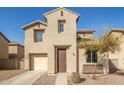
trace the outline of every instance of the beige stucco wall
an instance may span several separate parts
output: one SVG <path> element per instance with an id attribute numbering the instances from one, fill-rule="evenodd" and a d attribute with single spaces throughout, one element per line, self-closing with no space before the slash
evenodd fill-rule
<path id="1" fill-rule="evenodd" d="M 82 73 L 83 69 L 83 64 L 86 64 L 86 60 L 85 49 L 79 48 L 78 51 L 78 58 L 77 56 L 78 60 L 78 64 L 79 62 L 78 66 L 79 72 Z"/>
<path id="2" fill-rule="evenodd" d="M 120 49 L 121 50 L 113 54 L 111 53 L 109 54 L 109 58 L 112 59 L 117 59 L 119 63 L 118 65 L 119 67 L 117 68 L 122 69 L 124 69 L 124 36 L 122 32 L 112 32 L 111 34 L 115 36 L 115 37 L 119 37 L 119 38 L 121 42 Z"/>
<path id="3" fill-rule="evenodd" d="M 9 55 L 14 54 L 16 55 L 14 59 L 18 61 L 16 62 L 20 62 L 17 64 L 19 64 L 19 68 L 22 69 L 24 69 L 24 47 L 19 45 L 9 45 Z M 13 58 L 10 58 L 11 61 Z"/>
<path id="4" fill-rule="evenodd" d="M 8 48 L 9 46 L 9 54 L 17 54 L 18 52 L 17 46 L 13 45 L 9 45 Z"/>
<path id="5" fill-rule="evenodd" d="M 66 68 L 68 73 L 76 72 L 77 68 L 77 62 L 76 55 L 77 57 L 76 44 L 76 21 L 78 17 L 78 16 L 67 11 L 65 11 L 61 9 L 53 13 L 49 14 L 45 16 L 47 20 L 47 39 L 48 37 L 47 42 L 49 44 L 48 47 L 49 45 L 48 52 L 49 56 L 48 57 L 49 67 L 48 72 L 50 73 L 54 73 L 55 71 L 55 49 L 54 45 L 59 45 L 57 46 L 66 45 L 72 45 L 67 49 L 66 60 L 67 58 L 66 63 L 67 68 L 66 66 Z M 64 28 L 64 32 L 60 33 L 58 33 L 58 20 L 65 20 Z M 63 11 L 63 16 L 61 16 L 61 11 Z"/>
<path id="6" fill-rule="evenodd" d="M 46 28 L 45 32 L 44 33 L 44 38 L 43 42 L 38 43 L 34 43 L 33 28 L 38 28 L 38 26 L 37 25 L 30 28 L 25 31 L 25 64 L 26 62 L 25 68 L 28 69 L 29 67 L 29 53 L 47 53 L 48 57 L 48 73 L 55 73 L 55 47 L 53 46 L 58 45 L 58 46 L 67 45 L 71 45 L 67 50 L 67 59 L 66 57 L 67 71 L 68 73 L 75 72 L 76 72 L 77 68 L 77 63 L 76 58 L 77 54 L 76 47 L 76 21 L 78 16 L 67 11 L 63 10 L 64 14 L 64 16 L 61 16 L 60 14 L 61 10 L 54 12 L 45 16 L 47 20 L 47 27 L 42 25 L 41 28 Z M 58 20 L 65 20 L 64 32 L 60 33 L 58 33 Z"/>
<path id="7" fill-rule="evenodd" d="M 0 59 L 8 59 L 8 41 L 6 41 L 0 34 Z"/>
<path id="8" fill-rule="evenodd" d="M 18 59 L 23 58 L 24 58 L 24 47 L 19 45 L 9 45 L 9 54 L 16 54 Z"/>
<path id="9" fill-rule="evenodd" d="M 25 48 L 25 69 L 29 69 L 29 54 L 32 53 L 47 53 L 47 49 L 46 36 L 46 31 L 44 31 L 44 37 L 43 35 L 44 39 L 43 37 L 43 42 L 41 42 L 35 43 L 34 40 L 34 29 L 40 29 L 41 28 L 42 29 L 47 27 L 41 24 L 37 24 L 35 25 L 34 25 L 28 29 L 26 29 L 25 34 L 25 40 L 24 44 Z M 40 27 L 37 26 L 40 25 Z"/>
<path id="10" fill-rule="evenodd" d="M 18 46 L 18 57 L 19 59 L 23 59 L 24 57 L 24 47 L 22 46 Z"/>

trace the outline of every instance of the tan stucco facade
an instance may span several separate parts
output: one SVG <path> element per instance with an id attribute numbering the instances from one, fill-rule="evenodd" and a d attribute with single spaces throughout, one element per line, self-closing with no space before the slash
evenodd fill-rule
<path id="1" fill-rule="evenodd" d="M 28 55 L 32 53 L 33 54 L 37 53 L 35 54 L 41 53 L 39 54 L 43 53 L 47 53 L 47 46 L 46 39 L 47 33 L 46 35 L 46 31 L 45 29 L 44 34 L 43 38 L 44 36 L 43 42 L 41 42 L 35 43 L 34 40 L 34 29 L 44 29 L 42 28 L 46 29 L 46 26 L 43 25 L 39 23 L 40 24 L 33 25 L 31 28 L 27 29 L 26 28 L 25 35 L 25 45 L 24 43 L 25 49 L 25 69 L 29 69 L 29 60 L 30 62 L 29 58 L 30 60 L 30 55 Z M 40 25 L 40 27 L 37 26 Z"/>
<path id="2" fill-rule="evenodd" d="M 55 53 L 56 47 L 66 47 L 66 67 L 67 71 L 65 72 L 69 73 L 76 72 L 77 70 L 77 57 L 76 40 L 77 36 L 76 27 L 76 22 L 78 17 L 79 16 L 63 9 L 58 9 L 60 10 L 55 11 L 52 13 L 45 15 L 45 17 L 47 21 L 47 26 L 40 23 L 32 26 L 29 28 L 25 30 L 25 68 L 28 69 L 29 69 L 29 62 L 30 57 L 29 54 L 33 54 L 34 53 L 38 54 L 46 53 L 48 57 L 48 73 L 54 73 L 57 71 L 55 70 L 56 68 L 55 64 L 56 60 L 56 55 Z M 43 42 L 39 43 L 35 43 L 34 40 L 34 34 L 33 34 L 35 29 L 47 29 L 44 32 L 43 38 Z M 58 20 L 65 20 L 64 31 L 65 32 L 59 33 L 58 32 Z M 64 12 L 64 16 L 61 16 L 60 14 L 62 10 Z M 38 25 L 39 25 L 41 26 L 39 27 Z"/>
<path id="3" fill-rule="evenodd" d="M 13 54 L 17 55 L 17 58 L 22 59 L 20 58 L 24 58 L 24 46 L 16 45 L 9 45 L 9 54 Z"/>
<path id="4" fill-rule="evenodd" d="M 46 24 L 45 22 L 37 21 L 34 22 L 24 26 L 23 28 L 25 32 L 25 45 L 24 43 L 25 49 L 25 69 L 30 69 L 30 65 L 32 61 L 32 54 L 33 56 L 35 55 L 39 56 L 43 54 L 45 54 L 46 57 L 47 55 L 48 63 L 48 73 L 56 73 L 57 55 L 57 49 L 60 48 L 65 48 L 66 50 L 66 72 L 69 73 L 80 71 L 78 72 L 82 73 L 83 71 L 84 65 L 94 66 L 97 63 L 87 63 L 86 60 L 85 49 L 77 48 L 77 43 L 80 42 L 81 38 L 91 41 L 91 40 L 95 40 L 94 36 L 93 35 L 94 30 L 78 30 L 76 26 L 79 18 L 79 16 L 78 14 L 71 11 L 63 8 L 58 8 L 60 9 L 56 9 L 45 14 L 44 15 L 44 16 L 46 20 Z M 111 54 L 110 55 L 110 59 L 118 59 L 119 65 L 118 63 L 119 68 L 124 68 L 124 59 L 123 55 L 124 51 L 124 46 L 123 42 L 121 46 L 121 50 L 119 53 Z M 36 31 L 43 31 L 43 41 L 41 42 L 35 42 L 34 32 Z M 65 22 L 64 25 L 64 32 L 59 33 L 58 30 L 58 21 L 61 20 Z M 124 35 L 121 34 L 123 33 L 117 32 L 113 32 L 110 34 L 115 34 L 115 36 L 120 37 L 121 37 L 121 39 L 124 39 Z M 101 55 L 98 55 L 97 61 L 99 60 Z M 123 38 L 122 37 L 123 35 Z"/>
<path id="5" fill-rule="evenodd" d="M 114 53 L 113 54 L 111 53 L 109 54 L 109 56 L 112 62 L 115 63 L 116 66 L 117 66 L 118 69 L 124 69 L 124 32 L 123 32 L 124 30 L 123 31 L 117 30 L 116 31 L 113 31 L 110 33 L 116 37 L 118 37 L 120 40 L 121 41 L 120 50 L 118 52 Z M 114 61 L 116 61 L 114 62 Z M 116 62 L 116 63 L 115 62 Z"/>
<path id="6" fill-rule="evenodd" d="M 0 59 L 8 59 L 9 58 L 8 53 L 8 42 L 0 33 L 0 53 L 1 51 L 0 55 Z"/>
<path id="7" fill-rule="evenodd" d="M 24 46 L 21 45 L 16 43 L 10 42 L 8 46 L 9 54 L 9 61 L 12 62 L 10 61 L 14 61 L 18 62 L 14 64 L 18 64 L 19 65 L 15 68 L 20 69 L 24 69 Z"/>
<path id="8" fill-rule="evenodd" d="M 90 39 L 94 39 L 93 35 L 93 31 L 94 32 L 96 31 L 83 30 L 85 29 L 81 30 L 77 30 L 77 38 L 81 38 Z M 85 35 L 84 36 L 84 34 L 85 34 Z"/>
<path id="9" fill-rule="evenodd" d="M 78 59 L 77 63 L 78 61 L 78 70 L 81 74 L 83 71 L 84 65 L 92 65 L 96 63 L 87 63 L 86 60 L 86 52 L 85 48 L 78 48 L 77 52 L 78 54 L 77 59 Z M 81 41 L 81 39 L 85 40 L 83 39 L 89 40 L 86 42 L 93 40 L 94 40 L 93 32 L 94 32 L 96 31 L 83 30 L 78 32 L 77 30 L 77 36 L 78 36 L 77 40 L 78 42 L 77 43 Z M 84 35 L 85 32 L 85 37 Z M 80 38 L 80 39 L 79 40 L 79 38 Z"/>
<path id="10" fill-rule="evenodd" d="M 69 73 L 76 72 L 77 70 L 77 59 L 76 42 L 76 33 L 77 35 L 76 28 L 76 21 L 78 17 L 78 16 L 74 14 L 67 11 L 65 11 L 62 9 L 59 10 L 53 13 L 46 15 L 45 17 L 47 20 L 47 43 L 49 44 L 48 47 L 49 45 L 48 51 L 48 55 L 52 55 L 48 57 L 49 66 L 47 66 L 51 69 L 48 69 L 49 74 L 50 73 L 54 73 L 55 65 L 54 66 L 55 62 L 55 46 L 63 47 L 63 45 L 68 46 L 66 57 L 67 57 L 66 64 L 67 73 Z M 58 20 L 65 20 L 64 28 L 64 32 L 60 33 L 58 33 Z M 61 16 L 61 11 L 63 11 L 64 16 Z"/>

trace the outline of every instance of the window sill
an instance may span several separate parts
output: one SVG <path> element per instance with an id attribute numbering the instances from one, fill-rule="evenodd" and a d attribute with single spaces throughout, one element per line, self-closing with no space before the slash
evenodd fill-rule
<path id="1" fill-rule="evenodd" d="M 33 42 L 36 43 L 43 43 L 43 41 L 41 42 Z"/>
<path id="2" fill-rule="evenodd" d="M 89 65 L 90 66 L 100 65 L 101 64 L 93 63 L 86 63 L 82 65 L 87 66 Z"/>

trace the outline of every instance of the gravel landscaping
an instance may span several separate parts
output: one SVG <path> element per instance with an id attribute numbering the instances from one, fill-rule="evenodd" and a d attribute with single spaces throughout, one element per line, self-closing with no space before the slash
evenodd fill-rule
<path id="1" fill-rule="evenodd" d="M 82 74 L 81 76 L 82 78 L 86 78 L 86 80 L 80 83 L 76 84 L 71 81 L 71 77 L 69 75 L 68 77 L 68 81 L 69 85 L 124 85 L 124 71 L 119 71 L 114 73 L 106 75 L 99 75 L 101 74 L 97 75 L 99 74 L 95 75 L 97 76 L 96 80 L 93 80 L 92 78 L 92 74 Z"/>
<path id="2" fill-rule="evenodd" d="M 45 77 L 42 76 L 36 80 L 33 84 L 34 85 L 55 85 L 56 77 L 58 77 L 54 74 L 50 75 L 46 75 Z"/>
<path id="3" fill-rule="evenodd" d="M 12 77 L 25 72 L 28 70 L 0 70 L 0 81 L 6 80 Z"/>

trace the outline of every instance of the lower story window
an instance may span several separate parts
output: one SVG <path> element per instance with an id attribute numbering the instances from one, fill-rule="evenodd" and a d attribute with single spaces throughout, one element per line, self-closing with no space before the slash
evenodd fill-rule
<path id="1" fill-rule="evenodd" d="M 89 63 L 97 63 L 97 53 L 94 51 L 88 51 L 86 54 L 86 62 Z"/>

